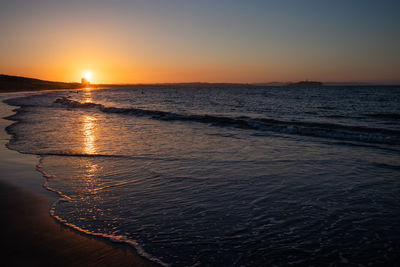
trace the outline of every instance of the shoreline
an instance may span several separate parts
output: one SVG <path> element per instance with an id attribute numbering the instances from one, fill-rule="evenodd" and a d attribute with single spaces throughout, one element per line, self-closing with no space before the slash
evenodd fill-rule
<path id="1" fill-rule="evenodd" d="M 62 224 L 50 216 L 50 205 L 58 198 L 55 194 L 46 190 L 42 186 L 45 178 L 34 168 L 39 160 L 39 156 L 23 154 L 9 149 L 5 146 L 10 137 L 5 131 L 5 127 L 13 123 L 2 118 L 12 114 L 15 108 L 2 102 L 4 99 L 24 94 L 25 93 L 11 94 L 4 93 L 0 97 L 0 128 L 2 128 L 0 135 L 0 170 L 2 174 L 0 180 L 0 212 L 2 232 L 1 236 L 7 245 L 1 252 L 2 257 L 12 266 L 108 266 L 158 266 L 154 263 L 142 257 L 129 244 L 115 243 L 99 237 L 87 235 Z"/>

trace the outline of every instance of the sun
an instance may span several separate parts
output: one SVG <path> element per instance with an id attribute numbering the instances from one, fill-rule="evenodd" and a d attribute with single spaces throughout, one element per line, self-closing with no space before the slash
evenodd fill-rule
<path id="1" fill-rule="evenodd" d="M 90 71 L 86 71 L 83 76 L 86 80 L 86 81 L 91 82 L 92 76 L 92 72 Z"/>

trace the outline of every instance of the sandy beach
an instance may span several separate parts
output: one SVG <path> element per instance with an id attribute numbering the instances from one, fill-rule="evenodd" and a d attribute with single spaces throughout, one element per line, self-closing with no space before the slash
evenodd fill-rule
<path id="1" fill-rule="evenodd" d="M 2 259 L 10 266 L 150 266 L 155 265 L 137 255 L 131 247 L 106 241 L 99 238 L 91 237 L 72 230 L 56 222 L 49 214 L 49 206 L 56 196 L 52 193 L 46 191 L 41 186 L 44 181 L 40 174 L 34 169 L 38 161 L 38 156 L 26 155 L 7 149 L 5 145 L 9 138 L 4 128 L 12 122 L 1 118 L 0 125 L 1 130 L 0 139 L 0 200 L 1 238 L 3 245 L 1 252 Z M 13 95 L 3 93 L 0 97 L 0 118 L 11 115 L 13 107 L 6 105 L 1 101 Z"/>

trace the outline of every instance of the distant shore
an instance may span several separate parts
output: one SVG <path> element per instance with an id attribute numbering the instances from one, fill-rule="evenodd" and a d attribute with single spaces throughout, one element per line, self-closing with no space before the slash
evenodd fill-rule
<path id="1" fill-rule="evenodd" d="M 161 87 L 238 87 L 243 88 L 256 86 L 269 87 L 284 87 L 288 86 L 297 87 L 332 86 L 399 86 L 394 84 L 375 84 L 356 82 L 329 82 L 331 83 L 311 81 L 289 82 L 280 82 L 258 83 L 217 83 L 199 82 L 177 83 L 152 83 L 144 84 L 146 83 L 128 84 L 90 84 L 72 83 L 48 81 L 32 78 L 0 74 L 0 93 L 31 91 L 54 90 L 79 90 L 87 88 L 97 89 L 108 88 L 138 88 Z"/>
<path id="2" fill-rule="evenodd" d="M 5 262 L 10 266 L 156 266 L 152 262 L 148 261 L 135 253 L 133 248 L 126 245 L 109 242 L 105 240 L 85 235 L 68 228 L 56 222 L 49 214 L 50 193 L 41 188 L 40 175 L 32 164 L 37 158 L 32 155 L 25 155 L 8 149 L 4 146 L 8 141 L 8 137 L 3 128 L 12 122 L 1 119 L 0 126 L 1 130 L 0 149 L 0 170 L 2 174 L 0 181 L 0 215 L 1 219 L 0 226 L 3 230 L 1 235 L 4 245 L 0 254 Z M 0 99 L 0 118 L 7 116 L 13 108 L 1 102 L 5 99 L 4 95 Z M 44 193 L 39 193 L 41 189 Z"/>
<path id="3" fill-rule="evenodd" d="M 225 87 L 235 87 L 258 86 L 251 84 L 225 83 L 210 83 L 204 82 L 182 83 L 164 83 L 144 84 L 140 83 L 136 84 L 91 84 L 71 83 L 61 82 L 47 81 L 38 79 L 16 76 L 4 75 L 0 74 L 0 93 L 15 92 L 33 91 L 52 90 L 78 90 L 88 88 L 96 89 L 107 88 L 138 88 L 161 87 L 169 87 L 173 86 L 178 87 L 208 87 L 212 86 Z"/>

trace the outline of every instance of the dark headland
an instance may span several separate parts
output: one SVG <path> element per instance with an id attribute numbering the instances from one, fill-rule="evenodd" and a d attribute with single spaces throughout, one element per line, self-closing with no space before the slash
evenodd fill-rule
<path id="1" fill-rule="evenodd" d="M 15 76 L 6 75 L 0 74 L 0 92 L 6 92 L 29 91 L 47 90 L 66 89 L 76 89 L 81 88 L 84 86 L 79 83 L 75 83 L 55 82 L 42 80 L 38 79 Z"/>

